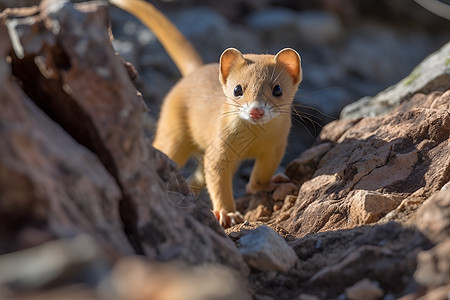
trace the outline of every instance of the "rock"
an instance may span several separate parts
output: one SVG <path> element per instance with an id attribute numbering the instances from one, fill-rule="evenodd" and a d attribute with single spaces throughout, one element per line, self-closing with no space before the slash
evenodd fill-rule
<path id="1" fill-rule="evenodd" d="M 314 148 L 292 166 L 288 175 L 295 180 L 312 177 L 301 185 L 295 206 L 286 210 L 282 209 L 274 213 L 274 217 L 290 216 L 279 224 L 300 237 L 309 233 L 327 230 L 348 228 L 364 222 L 374 222 L 393 209 L 400 212 L 406 209 L 415 209 L 419 207 L 406 204 L 420 203 L 448 182 L 449 154 L 450 110 L 429 107 L 430 103 L 439 103 L 438 107 L 446 107 L 450 101 L 450 92 L 433 94 L 434 101 L 424 96 L 419 106 L 411 109 L 407 106 L 397 112 L 384 116 L 363 119 L 349 127 L 352 123 L 345 121 L 343 127 L 338 120 L 324 127 L 318 143 L 322 142 L 326 144 L 317 151 L 317 155 L 314 159 Z M 360 206 L 370 200 L 350 200 L 364 194 L 379 195 L 371 202 L 376 204 L 375 215 L 370 216 L 369 210 L 364 209 Z M 295 170 L 309 170 L 310 174 L 295 174 Z M 356 201 L 360 207 L 350 205 L 351 201 Z M 368 192 L 355 192 L 361 189 Z M 359 214 L 363 209 L 365 216 Z M 404 203 L 396 208 L 400 201 Z M 402 217 L 397 213 L 397 220 Z"/>
<path id="2" fill-rule="evenodd" d="M 298 187 L 290 181 L 290 179 L 285 175 L 280 173 L 273 176 L 272 181 L 274 188 L 273 192 L 263 192 L 242 197 L 236 201 L 237 209 L 244 215 L 246 220 L 253 221 L 268 221 L 274 211 L 280 210 L 286 203 L 290 203 L 291 200 L 284 201 L 287 199 L 296 198 L 292 195 L 297 195 Z"/>
<path id="3" fill-rule="evenodd" d="M 414 274 L 414 278 L 419 284 L 428 288 L 435 288 L 441 286 L 450 285 L 450 240 L 448 237 L 446 240 L 438 244 L 428 251 L 423 251 L 418 254 L 418 264 L 416 272 Z"/>
<path id="4" fill-rule="evenodd" d="M 84 232 L 88 232 L 97 240 L 111 246 L 117 252 L 123 254 L 131 254 L 133 250 L 123 230 L 119 210 L 120 190 L 116 182 L 95 154 L 79 144 L 59 126 L 50 120 L 26 95 L 17 84 L 11 73 L 11 66 L 2 59 L 0 63 L 0 76 L 3 83 L 0 94 L 0 134 L 2 141 L 0 145 L 0 197 L 2 204 L 0 208 L 1 224 L 1 253 L 17 250 L 36 245 L 55 237 L 65 237 Z M 4 58 L 11 50 L 7 30 L 4 24 L 4 14 L 0 32 L 3 41 L 0 55 Z M 25 33 L 28 26 L 19 23 L 15 26 Z M 46 39 L 44 34 L 41 38 L 35 36 L 33 40 L 36 44 Z M 11 18 L 7 22 L 14 24 L 15 19 Z M 35 237 L 30 240 L 30 229 Z M 10 29 L 10 34 L 15 33 L 14 29 Z"/>
<path id="5" fill-rule="evenodd" d="M 279 234 L 269 227 L 265 225 L 262 225 L 253 230 L 249 231 L 239 239 L 239 251 L 243 256 L 245 261 L 252 267 L 261 271 L 269 271 L 273 270 L 285 272 L 294 266 L 298 260 L 297 256 L 293 250 Z"/>
<path id="6" fill-rule="evenodd" d="M 421 207 L 417 210 L 417 225 L 420 231 L 429 239 L 436 243 L 443 241 L 450 236 L 450 190 L 443 190 L 425 201 Z"/>
<path id="7" fill-rule="evenodd" d="M 416 285 L 412 276 L 416 267 L 416 256 L 419 250 L 430 248 L 430 243 L 412 227 L 406 228 L 395 222 L 370 226 L 361 226 L 346 230 L 329 231 L 316 234 L 311 234 L 304 237 L 290 240 L 289 244 L 295 251 L 300 261 L 288 272 L 289 276 L 282 276 L 286 273 L 280 273 L 267 279 L 266 272 L 258 272 L 251 275 L 253 286 L 257 287 L 259 292 L 268 295 L 282 295 L 281 299 L 302 299 L 299 295 L 304 294 L 318 297 L 320 299 L 337 299 L 345 294 L 345 290 L 363 279 L 367 278 L 378 283 L 379 288 L 392 298 L 385 299 L 396 299 L 408 292 L 408 287 Z"/>
<path id="8" fill-rule="evenodd" d="M 348 204 L 350 207 L 350 213 L 349 217 L 352 223 L 363 224 L 373 223 L 379 220 L 380 218 L 396 208 L 402 201 L 402 197 L 397 195 L 385 194 L 363 190 L 357 190 L 349 193 Z"/>
<path id="9" fill-rule="evenodd" d="M 345 290 L 345 294 L 349 300 L 374 300 L 381 299 L 384 294 L 383 290 L 375 283 L 377 282 L 373 282 L 368 278 L 361 280 Z"/>
<path id="10" fill-rule="evenodd" d="M 413 277 L 417 262 L 417 254 L 448 238 L 448 189 L 450 161 L 448 156 L 449 150 L 450 114 L 450 91 L 416 95 L 393 110 L 390 114 L 372 118 L 339 120 L 325 127 L 315 145 L 290 164 L 285 173 L 300 187 L 298 197 L 287 196 L 281 208 L 279 203 L 267 222 L 271 226 L 281 226 L 296 237 L 289 242 L 300 260 L 290 272 L 295 278 L 283 277 L 281 273 L 271 278 L 253 273 L 259 291 L 272 295 L 284 293 L 285 289 L 261 288 L 265 285 L 275 284 L 285 287 L 297 286 L 298 293 L 284 294 L 285 299 L 296 299 L 300 292 L 320 296 L 327 299 L 344 295 L 345 289 L 366 278 L 378 282 L 382 292 L 392 299 L 401 297 L 419 289 Z M 428 295 L 442 295 L 441 288 L 446 286 L 444 269 L 447 258 L 443 250 L 423 256 L 423 272 L 415 275 L 440 284 L 427 286 L 425 280 L 422 288 Z M 269 194 L 252 201 L 248 214 L 257 213 L 258 204 L 264 205 L 271 199 Z M 321 293 L 324 286 L 328 287 L 326 292 Z M 354 227 L 370 223 L 374 225 Z"/>
<path id="11" fill-rule="evenodd" d="M 277 201 L 279 202 L 276 202 L 273 206 L 272 210 L 275 211 L 277 211 L 281 209 L 284 204 L 285 203 L 281 201 Z"/>
<path id="12" fill-rule="evenodd" d="M 425 295 L 420 299 L 437 299 L 444 298 L 440 295 L 448 295 L 450 280 L 450 242 L 449 235 L 450 191 L 443 188 L 443 189 L 425 201 L 422 206 L 418 209 L 415 221 L 419 230 L 429 239 L 436 244 L 430 249 L 426 248 L 417 255 L 417 269 L 414 274 L 415 279 L 426 291 Z"/>
<path id="13" fill-rule="evenodd" d="M 450 290 L 450 285 L 446 285 L 432 290 L 428 292 L 424 295 L 420 297 L 416 298 L 419 300 L 425 300 L 444 299 L 448 299 L 448 295 Z"/>
<path id="14" fill-rule="evenodd" d="M 106 255 L 101 246 L 91 237 L 85 234 L 82 234 L 69 239 L 51 241 L 40 245 L 4 255 L 0 255 L 0 296 L 4 296 L 5 289 L 9 289 L 14 292 L 23 291 L 31 292 L 46 287 L 54 286 L 55 283 L 62 284 L 69 284 L 75 281 L 82 283 L 88 286 L 94 285 L 101 281 L 110 270 L 110 264 L 114 257 L 110 255 Z"/>
<path id="15" fill-rule="evenodd" d="M 267 221 L 273 212 L 274 201 L 270 193 L 267 192 L 257 193 L 258 194 L 247 195 L 239 199 L 237 202 L 236 200 L 238 209 L 244 214 L 245 219 L 253 222 L 260 221 Z"/>
<path id="16" fill-rule="evenodd" d="M 278 186 L 274 191 L 272 196 L 275 201 L 282 201 L 284 200 L 286 196 L 296 194 L 298 189 L 296 185 L 292 183 L 288 182 L 290 183 L 283 183 Z"/>
<path id="17" fill-rule="evenodd" d="M 99 240 L 104 248 L 119 255 L 138 253 L 158 261 L 181 260 L 188 264 L 196 264 L 204 262 L 222 263 L 246 274 L 249 270 L 236 248 L 227 238 L 207 206 L 193 199 L 185 186 L 172 187 L 171 180 L 174 176 L 180 176 L 175 169 L 163 171 L 159 168 L 167 158 L 161 155 L 147 143 L 142 131 L 142 105 L 122 60 L 116 56 L 111 46 L 108 31 L 107 4 L 98 2 L 71 5 L 68 1 L 47 0 L 41 2 L 39 10 L 30 15 L 25 14 L 31 10 L 6 11 L 1 15 L 0 32 L 3 42 L 0 49 L 1 57 L 11 56 L 9 65 L 3 58 L 0 62 L 1 82 L 8 83 L 0 88 L 1 118 L 0 134 L 3 141 L 0 145 L 0 198 L 5 200 L 0 208 L 2 219 L 2 230 L 8 228 L 8 232 L 1 234 L 3 252 L 21 249 L 29 242 L 40 243 L 56 237 L 65 237 L 85 232 Z M 30 241 L 30 230 L 41 232 L 42 241 Z M 171 197 L 176 192 L 183 202 L 175 202 Z"/>
<path id="18" fill-rule="evenodd" d="M 152 299 L 159 300 L 168 299 L 179 300 L 183 299 L 188 300 L 207 300 L 212 299 L 225 300 L 229 299 L 248 300 L 251 298 L 247 291 L 243 282 L 239 281 L 239 275 L 227 268 L 220 265 L 208 264 L 187 268 L 185 266 L 173 263 L 171 264 L 151 263 L 141 258 L 134 257 L 120 259 L 115 265 L 111 273 L 102 284 L 103 290 L 103 299 Z M 129 291 L 133 291 L 131 295 Z"/>
<path id="19" fill-rule="evenodd" d="M 27 291 L 27 299 L 73 299 L 117 299 L 153 299 L 157 300 L 170 299 L 203 300 L 212 299 L 233 299 L 246 300 L 250 298 L 245 286 L 245 282 L 239 281 L 239 274 L 221 265 L 209 264 L 189 268 L 179 263 L 161 263 L 151 262 L 143 257 L 126 257 L 118 259 L 112 256 L 106 256 L 99 244 L 93 239 L 85 234 L 69 239 L 51 241 L 35 247 L 13 253 L 0 256 L 0 295 L 3 299 L 20 296 L 20 292 Z M 59 289 L 54 286 L 67 285 L 65 289 Z"/>
<path id="20" fill-rule="evenodd" d="M 311 178 L 316 170 L 321 158 L 325 155 L 327 151 L 333 147 L 333 143 L 322 143 L 303 152 L 300 157 L 296 159 L 289 163 L 286 169 L 286 174 L 295 184 L 300 185 Z"/>
<path id="21" fill-rule="evenodd" d="M 8 7 L 20 7 L 37 5 L 39 4 L 39 0 L 1 0 L 0 3 L 0 11 Z"/>
<path id="22" fill-rule="evenodd" d="M 270 216 L 272 215 L 272 210 L 273 206 L 271 207 L 267 206 L 263 204 L 259 204 L 256 208 L 251 210 L 245 214 L 245 219 L 251 221 L 268 221 Z"/>
<path id="23" fill-rule="evenodd" d="M 372 98 L 367 97 L 345 107 L 341 114 L 341 118 L 356 118 L 381 115 L 387 113 L 404 101 L 410 98 L 417 93 L 423 93 L 427 94 L 433 91 L 439 91 L 444 92 L 449 88 L 450 76 L 450 64 L 448 63 L 450 59 L 450 43 L 448 43 L 438 51 L 429 56 L 411 72 L 411 74 L 393 86 Z"/>
<path id="24" fill-rule="evenodd" d="M 391 222 L 386 224 L 367 227 L 359 227 L 349 230 L 324 232 L 313 236 L 308 236 L 291 243 L 296 253 L 300 253 L 300 265 L 308 271 L 304 275 L 309 282 L 310 286 L 334 285 L 330 290 L 337 294 L 342 293 L 348 287 L 365 278 L 378 281 L 382 290 L 397 293 L 401 292 L 412 281 L 411 276 L 415 269 L 415 256 L 417 252 L 414 247 L 428 247 L 427 241 L 413 230 L 405 230 L 398 224 Z M 403 276 L 399 274 L 409 274 Z"/>

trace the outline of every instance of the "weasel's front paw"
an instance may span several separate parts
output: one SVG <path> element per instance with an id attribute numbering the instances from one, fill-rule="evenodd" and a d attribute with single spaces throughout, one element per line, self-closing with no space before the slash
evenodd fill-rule
<path id="1" fill-rule="evenodd" d="M 290 182 L 290 179 L 285 174 L 281 173 L 277 173 L 272 177 L 270 182 L 266 185 L 264 186 L 260 186 L 253 184 L 249 182 L 246 186 L 246 194 L 255 194 L 259 192 L 270 192 L 274 190 L 281 185 L 281 184 Z"/>
<path id="2" fill-rule="evenodd" d="M 272 191 L 275 187 L 273 183 L 271 181 L 270 183 L 264 186 L 261 186 L 253 185 L 250 183 L 249 182 L 246 186 L 246 194 L 256 194 L 259 192 L 268 192 Z"/>
<path id="3" fill-rule="evenodd" d="M 237 211 L 228 213 L 225 209 L 221 209 L 220 211 L 213 211 L 217 219 L 221 226 L 225 227 L 223 228 L 228 228 L 235 225 L 243 222 L 244 218 L 241 213 Z"/>
<path id="4" fill-rule="evenodd" d="M 286 183 L 290 182 L 290 178 L 286 175 L 283 173 L 277 173 L 271 178 L 271 182 L 275 184 Z"/>

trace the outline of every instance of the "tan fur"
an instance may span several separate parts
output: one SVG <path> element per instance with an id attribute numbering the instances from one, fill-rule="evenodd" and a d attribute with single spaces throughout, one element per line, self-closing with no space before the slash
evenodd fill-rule
<path id="1" fill-rule="evenodd" d="M 251 158 L 256 160 L 248 186 L 248 192 L 256 192 L 265 188 L 269 183 L 284 154 L 291 123 L 291 105 L 298 86 L 302 79 L 302 73 L 298 53 L 291 49 L 284 49 L 276 55 L 257 55 L 251 54 L 243 55 L 236 49 L 231 48 L 224 51 L 218 64 L 210 64 L 199 67 L 177 83 L 166 97 L 162 107 L 153 146 L 165 153 L 181 167 L 185 164 L 189 157 L 195 155 L 200 158 L 199 168 L 196 172 L 191 184 L 197 188 L 207 187 L 213 203 L 213 210 L 231 212 L 236 211 L 232 189 L 232 177 L 241 160 Z M 249 117 L 247 106 L 264 108 L 266 120 L 254 120 Z M 279 97 L 272 96 L 274 85 L 280 85 L 283 94 Z M 243 96 L 234 97 L 233 91 L 238 84 L 243 87 Z"/>

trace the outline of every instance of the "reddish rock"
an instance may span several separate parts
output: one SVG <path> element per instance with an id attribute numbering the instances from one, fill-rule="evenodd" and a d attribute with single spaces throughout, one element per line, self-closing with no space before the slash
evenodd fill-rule
<path id="1" fill-rule="evenodd" d="M 444 286 L 450 284 L 450 238 L 447 238 L 446 240 L 438 244 L 433 248 L 427 251 L 420 252 L 418 256 L 418 266 L 416 272 L 414 273 L 414 277 L 418 283 L 429 288 L 435 288 L 440 286 Z"/>
<path id="2" fill-rule="evenodd" d="M 346 289 L 345 292 L 346 295 L 349 300 L 373 300 L 382 299 L 384 292 L 376 283 L 366 278 L 356 283 L 352 286 Z"/>
<path id="3" fill-rule="evenodd" d="M 448 237 L 449 220 L 448 189 L 450 177 L 449 137 L 450 131 L 450 91 L 424 95 L 416 95 L 411 100 L 414 104 L 406 103 L 399 107 L 392 114 L 381 117 L 338 121 L 325 127 L 317 143 L 289 165 L 287 171 L 294 182 L 300 185 L 298 196 L 287 196 L 282 205 L 278 202 L 269 219 L 268 224 L 286 229 L 288 233 L 297 237 L 290 242 L 300 260 L 295 271 L 291 269 L 290 276 L 275 275 L 271 277 L 255 274 L 251 282 L 260 292 L 270 295 L 283 295 L 284 299 L 294 299 L 303 294 L 311 294 L 326 299 L 334 299 L 356 284 L 365 278 L 379 283 L 379 291 L 394 297 L 404 296 L 414 290 L 410 296 L 414 298 L 432 299 L 444 295 L 443 290 L 448 284 L 448 262 L 446 241 Z M 272 199 L 270 194 L 259 199 L 261 205 Z M 297 286 L 297 292 L 285 292 L 291 286 Z M 249 209 L 248 214 L 257 213 L 256 209 Z M 374 298 L 381 297 L 379 292 L 374 292 Z M 252 207 L 259 207 L 256 199 Z M 365 224 L 374 225 L 356 227 Z M 327 286 L 326 291 L 320 288 Z"/>
<path id="4" fill-rule="evenodd" d="M 449 180 L 450 159 L 449 155 L 450 111 L 446 108 L 450 100 L 450 91 L 431 95 L 432 99 L 426 97 L 422 98 L 422 107 L 402 110 L 398 107 L 398 112 L 381 117 L 363 119 L 348 128 L 349 120 L 344 121 L 344 126 L 339 125 L 340 121 L 336 121 L 326 126 L 320 136 L 325 146 L 316 145 L 307 154 L 295 162 L 296 170 L 305 169 L 302 164 L 310 165 L 313 149 L 318 148 L 327 151 L 317 151 L 317 168 L 312 171 L 311 179 L 301 185 L 295 206 L 277 211 L 275 217 L 290 214 L 289 218 L 283 220 L 280 225 L 300 236 L 310 233 L 333 229 L 348 228 L 361 224 L 373 223 L 399 206 L 397 213 L 400 220 L 400 212 L 411 205 L 399 205 L 402 201 L 406 203 L 421 202 L 438 190 Z M 346 128 L 345 132 L 336 133 L 337 128 Z M 291 178 L 296 178 L 295 174 L 289 174 Z M 330 142 L 335 144 L 330 148 Z"/>
<path id="5" fill-rule="evenodd" d="M 254 222 L 259 221 L 268 221 L 273 212 L 273 208 L 275 203 L 274 199 L 272 197 L 272 193 L 265 192 L 261 192 L 253 195 L 247 195 L 237 200 L 237 209 L 243 213 L 244 219 L 250 221 Z"/>
<path id="6" fill-rule="evenodd" d="M 119 213 L 120 190 L 113 178 L 94 154 L 71 138 L 63 129 L 53 122 L 25 95 L 11 75 L 11 66 L 2 59 L 0 63 L 0 78 L 3 83 L 0 89 L 0 137 L 2 141 L 0 145 L 0 214 L 1 222 L 0 237 L 2 241 L 0 251 L 3 253 L 39 244 L 51 238 L 67 236 L 83 232 L 89 233 L 99 241 L 103 241 L 121 254 L 132 254 L 133 250 L 122 228 L 122 224 Z M 5 57 L 10 50 L 11 45 L 6 42 L 1 45 L 1 56 Z M 5 26 L 0 26 L 1 41 L 9 41 Z"/>
<path id="7" fill-rule="evenodd" d="M 296 184 L 292 183 L 286 175 L 277 174 L 272 179 L 273 187 L 271 191 L 263 192 L 251 195 L 247 195 L 236 200 L 237 209 L 243 214 L 246 220 L 254 222 L 260 221 L 269 222 L 274 211 L 278 211 L 287 204 L 284 203 L 291 203 L 293 195 L 297 195 L 298 188 Z"/>
<path id="8" fill-rule="evenodd" d="M 414 275 L 415 280 L 426 289 L 426 294 L 421 299 L 441 299 L 443 295 L 448 295 L 450 283 L 450 202 L 450 190 L 444 187 L 440 192 L 427 199 L 419 209 L 415 221 L 418 228 L 425 236 L 436 244 L 433 248 L 420 252 L 417 258 L 417 269 Z"/>
<path id="9" fill-rule="evenodd" d="M 287 195 L 293 195 L 297 194 L 298 187 L 294 184 L 289 182 L 290 183 L 284 183 L 282 184 L 274 190 L 272 197 L 274 201 L 283 201 Z"/>
<path id="10" fill-rule="evenodd" d="M 296 184 L 300 186 L 301 184 L 310 179 L 311 179 L 323 155 L 333 147 L 333 143 L 323 143 L 313 147 L 307 150 L 300 155 L 300 157 L 292 161 L 286 168 L 286 175 Z"/>
<path id="11" fill-rule="evenodd" d="M 413 228 L 405 228 L 394 221 L 389 223 L 358 227 L 351 229 L 322 232 L 317 234 L 309 234 L 302 238 L 291 239 L 289 243 L 296 253 L 299 260 L 295 269 L 290 271 L 288 276 L 276 275 L 269 279 L 263 274 L 253 274 L 251 283 L 256 286 L 261 293 L 265 292 L 269 295 L 283 295 L 282 299 L 295 299 L 299 295 L 303 293 L 319 296 L 320 299 L 336 299 L 339 295 L 344 294 L 347 289 L 363 279 L 367 278 L 378 283 L 380 289 L 396 297 L 403 295 L 406 287 L 415 284 L 412 276 L 415 270 L 417 253 L 422 249 L 430 248 L 430 243 Z"/>
<path id="12" fill-rule="evenodd" d="M 364 190 L 357 190 L 349 193 L 348 198 L 348 203 L 350 212 L 349 217 L 352 223 L 355 223 L 359 225 L 373 223 L 379 220 L 380 218 L 396 208 L 402 202 L 402 197 L 398 195 L 386 194 Z"/>
<path id="13" fill-rule="evenodd" d="M 429 239 L 436 243 L 440 242 L 450 237 L 450 189 L 445 189 L 426 200 L 420 208 L 417 213 L 416 223 L 419 230 Z"/>

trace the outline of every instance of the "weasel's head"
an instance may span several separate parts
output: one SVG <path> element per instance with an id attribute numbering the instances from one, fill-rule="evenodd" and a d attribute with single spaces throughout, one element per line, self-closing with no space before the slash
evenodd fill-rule
<path id="1" fill-rule="evenodd" d="M 288 48 L 283 49 L 275 55 L 260 55 L 248 54 L 244 55 L 236 49 L 230 48 L 223 52 L 220 59 L 220 81 L 222 85 L 223 91 L 227 99 L 228 110 L 235 112 L 240 118 L 253 124 L 264 124 L 283 114 L 288 114 L 290 117 L 292 103 L 299 84 L 302 80 L 302 75 L 301 60 L 299 55 L 295 50 Z"/>

